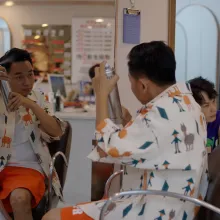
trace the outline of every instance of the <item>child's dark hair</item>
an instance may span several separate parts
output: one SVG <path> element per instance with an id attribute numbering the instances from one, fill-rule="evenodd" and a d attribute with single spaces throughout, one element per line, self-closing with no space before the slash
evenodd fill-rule
<path id="1" fill-rule="evenodd" d="M 16 48 L 12 48 L 12 49 L 6 52 L 5 55 L 0 58 L 0 65 L 4 67 L 5 68 L 7 72 L 9 72 L 12 64 L 17 62 L 21 62 L 28 61 L 33 65 L 32 61 L 31 56 L 26 50 Z"/>
<path id="2" fill-rule="evenodd" d="M 193 95 L 194 98 L 198 104 L 202 105 L 204 102 L 204 98 L 201 92 L 205 92 L 209 98 L 210 100 L 215 99 L 218 95 L 217 91 L 215 89 L 214 83 L 208 80 L 203 78 L 204 77 L 198 77 L 193 79 L 192 79 L 189 81 Z"/>
<path id="3" fill-rule="evenodd" d="M 89 75 L 91 79 L 95 77 L 95 69 L 96 67 L 100 67 L 100 64 L 96 64 L 92 66 L 89 70 Z"/>

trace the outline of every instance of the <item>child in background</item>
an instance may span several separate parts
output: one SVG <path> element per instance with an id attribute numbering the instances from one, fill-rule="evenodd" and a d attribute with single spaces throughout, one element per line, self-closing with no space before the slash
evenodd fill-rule
<path id="1" fill-rule="evenodd" d="M 201 107 L 202 111 L 204 114 L 206 119 L 207 125 L 207 149 L 208 153 L 212 153 L 210 152 L 217 147 L 219 143 L 219 138 L 220 132 L 219 128 L 220 124 L 220 111 L 217 111 L 217 99 L 218 95 L 213 83 L 201 77 L 197 77 L 189 81 L 193 95 L 193 96 L 197 102 Z"/>

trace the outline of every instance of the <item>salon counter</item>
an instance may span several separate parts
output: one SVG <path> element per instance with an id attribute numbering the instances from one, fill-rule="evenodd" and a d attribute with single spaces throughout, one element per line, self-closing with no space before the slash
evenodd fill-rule
<path id="1" fill-rule="evenodd" d="M 78 119 L 82 120 L 80 119 L 85 120 L 95 120 L 95 114 L 97 113 L 93 112 L 56 112 L 56 114 L 55 112 L 56 116 L 64 120 L 80 120 Z"/>
<path id="2" fill-rule="evenodd" d="M 89 112 L 85 113 L 81 112 L 56 112 L 56 116 L 64 120 L 69 122 L 72 128 L 72 139 L 70 155 L 68 171 L 67 172 L 67 176 L 63 192 L 64 194 L 64 200 L 69 204 L 74 204 L 82 202 L 86 202 L 91 200 L 91 183 L 92 163 L 87 157 L 93 148 L 92 143 L 92 139 L 94 139 L 95 123 L 95 112 Z"/>

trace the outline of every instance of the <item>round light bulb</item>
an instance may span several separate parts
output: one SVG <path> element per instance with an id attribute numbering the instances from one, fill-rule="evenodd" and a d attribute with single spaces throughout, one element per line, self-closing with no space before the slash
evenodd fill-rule
<path id="1" fill-rule="evenodd" d="M 39 34 L 38 36 L 37 34 L 34 38 L 35 40 L 36 38 L 36 40 L 40 38 Z"/>

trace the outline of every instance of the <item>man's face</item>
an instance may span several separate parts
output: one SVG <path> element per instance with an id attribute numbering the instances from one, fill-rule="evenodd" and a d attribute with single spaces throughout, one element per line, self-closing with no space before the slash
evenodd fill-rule
<path id="1" fill-rule="evenodd" d="M 20 94 L 24 96 L 27 96 L 31 91 L 33 87 L 34 83 L 34 75 L 33 68 L 30 62 L 29 61 L 26 61 L 22 62 L 16 62 L 12 64 L 10 70 L 8 74 L 9 76 L 9 84 L 11 88 L 12 92 L 15 92 Z"/>
<path id="2" fill-rule="evenodd" d="M 216 116 L 217 108 L 216 99 L 209 99 L 208 95 L 206 94 L 208 93 L 202 92 L 201 93 L 204 99 L 203 104 L 201 106 L 202 111 L 205 116 L 207 122 L 212 122 L 216 120 Z"/>

